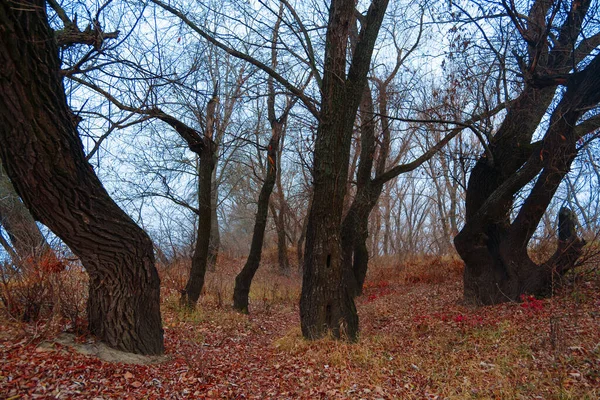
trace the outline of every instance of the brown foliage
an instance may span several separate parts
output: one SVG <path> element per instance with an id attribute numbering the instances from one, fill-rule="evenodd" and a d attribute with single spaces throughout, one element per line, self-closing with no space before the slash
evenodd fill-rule
<path id="1" fill-rule="evenodd" d="M 82 330 L 87 296 L 87 276 L 79 264 L 58 257 L 52 252 L 48 252 L 38 260 L 28 259 L 26 267 L 19 269 L 8 263 L 0 264 L 1 285 L 0 290 L 0 299 L 8 316 L 17 320 L 28 322 L 44 319 L 62 320 L 73 329 Z"/>

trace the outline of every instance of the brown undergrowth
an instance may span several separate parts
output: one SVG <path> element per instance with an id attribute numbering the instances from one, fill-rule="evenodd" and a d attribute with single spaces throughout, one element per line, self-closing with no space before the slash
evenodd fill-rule
<path id="1" fill-rule="evenodd" d="M 163 317 L 168 360 L 158 365 L 136 365 L 112 364 L 75 353 L 69 348 L 58 344 L 50 350 L 40 350 L 42 321 L 34 324 L 3 320 L 0 335 L 0 393 L 6 398 L 119 398 L 178 399 L 195 398 L 360 399 L 592 399 L 600 397 L 600 275 L 592 271 L 572 280 L 551 299 L 524 298 L 523 302 L 478 308 L 467 307 L 461 303 L 461 263 L 454 258 L 440 259 L 422 257 L 400 263 L 393 260 L 374 260 L 368 275 L 364 294 L 356 300 L 362 328 L 358 343 L 346 343 L 327 338 L 310 342 L 301 337 L 297 306 L 300 287 L 300 275 L 279 276 L 275 267 L 263 268 L 256 277 L 251 295 L 251 315 L 236 314 L 230 307 L 233 279 L 244 260 L 221 258 L 216 272 L 208 272 L 205 292 L 196 311 L 190 312 L 178 306 L 177 286 L 168 286 L 164 275 Z M 89 337 L 78 337 L 82 341 L 91 341 Z"/>

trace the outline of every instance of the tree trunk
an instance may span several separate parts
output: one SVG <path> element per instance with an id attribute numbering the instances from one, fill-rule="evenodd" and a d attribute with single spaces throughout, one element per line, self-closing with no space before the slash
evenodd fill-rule
<path id="1" fill-rule="evenodd" d="M 276 182 L 279 207 L 279 213 L 277 217 L 278 221 L 276 224 L 278 241 L 278 258 L 280 273 L 287 276 L 289 273 L 289 259 L 287 251 L 286 229 L 285 224 L 285 217 L 287 208 L 287 204 L 285 200 L 283 188 L 281 181 L 281 161 L 282 149 L 284 138 L 283 133 L 284 133 L 282 125 L 280 136 L 280 144 L 278 144 L 277 173 Z"/>
<path id="2" fill-rule="evenodd" d="M 215 181 L 216 177 L 215 173 L 217 169 L 213 167 L 211 200 L 211 231 L 209 247 L 208 262 L 208 271 L 214 272 L 216 269 L 216 265 L 220 248 L 220 232 L 217 212 L 218 202 L 218 186 Z M 216 160 L 213 164 L 216 165 Z"/>
<path id="3" fill-rule="evenodd" d="M 371 178 L 376 152 L 376 124 L 373 100 L 371 90 L 367 84 L 360 107 L 361 127 L 361 151 L 356 180 L 357 184 L 356 194 L 348 212 L 342 224 L 342 244 L 343 258 L 346 266 L 352 268 L 352 273 L 347 274 L 350 278 L 349 286 L 354 296 L 358 296 L 362 294 L 368 268 L 369 252 L 367 247 L 369 218 L 383 190 L 384 182 L 377 182 Z M 377 175 L 382 174 L 385 170 L 390 147 L 390 130 L 389 121 L 387 117 L 387 83 L 380 82 L 378 86 L 382 131 L 382 138 L 375 170 Z M 384 253 L 387 253 L 387 246 L 390 240 L 389 221 L 389 214 L 390 210 L 389 201 L 386 210 L 387 222 L 384 237 Z M 376 237 L 380 228 L 378 227 Z"/>
<path id="4" fill-rule="evenodd" d="M 277 245 L 278 257 L 279 273 L 283 275 L 289 275 L 290 270 L 289 265 L 289 259 L 287 251 L 287 239 L 285 217 L 287 210 L 287 206 L 281 181 L 281 157 L 285 138 L 284 121 L 280 119 L 279 121 L 274 121 L 275 115 L 274 105 L 273 103 L 270 116 L 272 129 L 277 129 L 278 133 L 277 154 L 275 161 L 277 168 L 277 173 L 275 183 L 277 188 L 276 195 L 279 207 L 275 207 L 274 202 L 270 202 L 271 210 L 275 224 L 277 237 Z M 284 118 L 287 120 L 287 114 Z"/>
<path id="5" fill-rule="evenodd" d="M 348 211 L 342 223 L 341 231 L 343 259 L 347 268 L 353 268 L 348 274 L 350 278 L 348 285 L 353 296 L 357 296 L 361 294 L 367 270 L 369 254 L 366 244 L 368 236 L 368 226 L 369 216 L 381 193 L 382 185 L 373 185 L 371 181 L 371 172 L 373 167 L 376 144 L 376 126 L 371 91 L 367 84 L 360 107 L 361 125 L 361 146 L 360 161 L 357 168 L 356 187 L 356 193 Z"/>
<path id="6" fill-rule="evenodd" d="M 367 247 L 369 215 L 377 201 L 378 195 L 377 188 L 367 188 L 356 192 L 357 196 L 354 200 L 342 224 L 342 243 L 343 255 L 346 265 L 352 269 L 350 276 L 349 287 L 351 292 L 355 297 L 361 295 L 368 267 L 369 253 Z"/>
<path id="7" fill-rule="evenodd" d="M 271 201 L 270 204 L 270 208 L 275 224 L 277 239 L 277 247 L 278 259 L 279 273 L 283 275 L 289 275 L 289 261 L 287 253 L 287 240 L 285 226 L 284 211 L 284 207 L 281 202 L 282 196 L 279 198 L 280 202 L 279 212 Z"/>
<path id="8" fill-rule="evenodd" d="M 278 261 L 280 274 L 285 275 L 289 275 L 290 270 L 289 265 L 289 259 L 287 251 L 287 242 L 283 210 L 280 210 L 278 217 L 279 220 L 277 232 L 278 246 Z"/>
<path id="9" fill-rule="evenodd" d="M 7 233 L 15 253 L 13 258 L 13 262 L 18 265 L 22 266 L 24 261 L 31 257 L 33 261 L 50 249 L 48 244 L 27 208 L 22 202 L 1 165 L 0 166 L 0 223 Z"/>
<path id="10" fill-rule="evenodd" d="M 346 76 L 348 38 L 354 15 L 354 2 L 350 0 L 332 0 L 327 33 L 320 118 L 315 145 L 313 174 L 314 190 L 307 228 L 302 291 L 300 305 L 301 326 L 304 337 L 315 340 L 330 332 L 336 338 L 356 339 L 358 332 L 358 317 L 354 303 L 353 294 L 348 286 L 351 270 L 343 264 L 341 242 L 341 222 L 349 166 L 350 148 L 355 118 L 367 83 L 367 77 L 374 46 L 387 6 L 387 0 L 374 0 L 362 22 L 361 32 Z"/>
<path id="11" fill-rule="evenodd" d="M 47 22 L 45 1 L 0 2 L 0 25 L 3 31 L 0 37 L 0 127 L 0 154 L 6 171 L 23 201 L 35 217 L 62 239 L 81 260 L 89 275 L 88 321 L 90 331 L 110 346 L 121 350 L 144 354 L 159 354 L 163 352 L 163 332 L 161 328 L 159 278 L 155 268 L 152 241 L 111 199 L 85 158 L 82 145 L 68 107 L 62 82 L 59 76 L 60 62 L 53 34 Z"/>
<path id="12" fill-rule="evenodd" d="M 575 1 L 561 10 L 561 18 L 547 18 L 552 2 L 533 2 L 528 17 L 531 22 L 524 27 L 523 36 L 537 38 L 527 43 L 527 57 L 520 60 L 526 79 L 522 92 L 511 105 L 497 133 L 490 141 L 486 154 L 477 161 L 468 182 L 466 197 L 466 224 L 454 240 L 457 251 L 465 262 L 465 299 L 470 302 L 488 304 L 517 299 L 524 292 L 539 293 L 546 292 L 554 267 L 546 263 L 540 266 L 534 264 L 527 254 L 527 245 L 557 188 L 577 153 L 575 127 L 583 112 L 598 103 L 598 75 L 600 75 L 598 55 L 578 72 L 582 60 L 592 55 L 595 45 L 579 44 L 583 24 L 591 4 L 591 0 Z M 555 97 L 556 87 L 562 83 L 568 88 L 552 114 L 544 139 L 537 144 L 531 144 L 532 137 Z M 541 171 L 540 176 L 514 221 L 510 221 L 514 195 Z M 561 264 L 566 254 L 548 260 Z M 551 38 L 548 32 L 557 32 Z M 546 44 L 550 41 L 554 44 L 550 47 Z M 562 26 L 549 26 L 558 23 Z M 512 6 L 506 5 L 508 11 Z"/>
<path id="13" fill-rule="evenodd" d="M 302 220 L 302 224 L 299 238 L 297 244 L 297 256 L 298 268 L 301 272 L 303 270 L 304 250 L 303 248 L 306 237 L 306 233 L 308 222 L 308 211 L 306 215 Z M 312 207 L 312 195 L 310 195 L 309 203 L 307 209 L 309 211 Z"/>
<path id="14" fill-rule="evenodd" d="M 204 137 L 205 143 L 200 153 L 200 164 L 198 170 L 198 224 L 196 242 L 194 252 L 192 256 L 192 264 L 189 278 L 185 288 L 182 292 L 181 302 L 190 308 L 195 307 L 202 291 L 209 259 L 212 217 L 212 180 L 214 164 L 214 146 L 210 137 Z"/>
<path id="15" fill-rule="evenodd" d="M 268 118 L 272 134 L 267 149 L 267 156 L 265 160 L 266 177 L 260 192 L 257 206 L 257 210 L 250 252 L 246 263 L 236 278 L 234 292 L 234 309 L 244 313 L 248 313 L 249 293 L 252 280 L 260 264 L 271 195 L 276 182 L 281 192 L 281 187 L 279 171 L 281 166 L 280 160 L 281 152 L 280 144 L 283 140 L 285 127 L 289 113 L 294 104 L 288 100 L 286 107 L 279 118 L 277 118 L 275 109 L 276 93 L 273 78 L 269 78 L 267 82 L 268 93 L 267 106 Z M 271 45 L 271 65 L 274 69 L 277 65 L 277 44 L 280 26 L 284 9 L 283 3 L 280 3 L 278 18 L 273 30 Z M 281 208 L 280 212 L 282 224 L 284 211 L 283 192 L 280 196 Z M 283 247 L 285 250 L 285 231 L 283 226 L 279 231 L 283 232 Z M 277 222 L 276 214 L 273 207 L 273 215 Z M 280 252 L 282 247 L 281 241 L 279 246 Z"/>
<path id="16" fill-rule="evenodd" d="M 600 100 L 600 57 L 598 54 L 583 71 L 573 74 L 567 84 L 567 89 L 552 115 L 542 144 L 534 150 L 526 163 L 521 162 L 517 172 L 515 168 L 518 163 L 507 153 L 494 153 L 495 165 L 512 166 L 511 174 L 500 175 L 496 173 L 494 181 L 496 189 L 490 193 L 490 177 L 480 172 L 488 167 L 480 160 L 478 164 L 479 170 L 472 173 L 467 191 L 467 222 L 455 240 L 456 249 L 465 262 L 464 282 L 465 299 L 473 303 L 494 304 L 504 301 L 517 300 L 522 293 L 543 294 L 548 293 L 554 272 L 563 273 L 572 268 L 585 242 L 564 233 L 560 236 L 571 238 L 559 244 L 557 253 L 542 265 L 535 264 L 527 255 L 527 246 L 564 176 L 568 173 L 571 164 L 577 154 L 576 144 L 579 139 L 575 129 L 578 121 L 584 111 L 598 104 Z M 513 222 L 509 221 L 508 215 L 513 203 L 513 196 L 532 179 L 542 170 L 533 188 L 525 200 Z M 488 194 L 486 199 L 474 191 L 482 188 Z M 529 114 L 530 109 L 521 111 Z"/>
<path id="17" fill-rule="evenodd" d="M 276 126 L 268 147 L 267 158 L 267 174 L 259 195 L 258 204 L 250 251 L 248 258 L 243 268 L 236 277 L 233 300 L 235 309 L 243 313 L 249 313 L 249 295 L 251 283 L 260 263 L 269 208 L 269 200 L 274 187 L 277 173 L 276 168 L 277 152 L 277 148 L 279 140 L 279 134 L 275 132 L 275 129 L 282 129 Z"/>

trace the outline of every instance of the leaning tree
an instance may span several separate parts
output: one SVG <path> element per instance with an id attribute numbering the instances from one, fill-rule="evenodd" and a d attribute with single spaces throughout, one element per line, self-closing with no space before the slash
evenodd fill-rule
<path id="1" fill-rule="evenodd" d="M 0 36 L 0 123 L 0 154 L 5 169 L 19 194 L 36 219 L 47 226 L 68 245 L 80 259 L 89 276 L 88 322 L 90 331 L 107 344 L 121 350 L 144 354 L 159 354 L 164 351 L 159 298 L 159 277 L 155 268 L 152 242 L 144 231 L 111 199 L 86 159 L 76 125 L 77 119 L 68 107 L 62 80 L 57 44 L 65 46 L 81 43 L 100 49 L 105 38 L 96 19 L 86 30 L 80 30 L 76 23 L 67 24 L 61 32 L 55 32 L 49 27 L 45 0 L 16 0 L 0 2 L 0 24 L 2 32 Z"/>

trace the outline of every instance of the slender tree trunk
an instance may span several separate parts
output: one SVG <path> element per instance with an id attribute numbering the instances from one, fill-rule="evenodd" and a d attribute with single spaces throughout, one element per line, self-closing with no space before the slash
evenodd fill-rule
<path id="1" fill-rule="evenodd" d="M 271 195 L 279 175 L 281 150 L 280 145 L 283 135 L 288 115 L 295 102 L 289 102 L 280 117 L 276 118 L 275 105 L 276 96 L 273 78 L 269 78 L 267 83 L 268 91 L 267 106 L 268 118 L 272 133 L 267 149 L 267 156 L 265 161 L 266 177 L 260 192 L 257 206 L 258 206 L 249 256 L 245 265 L 236 278 L 234 292 L 234 309 L 244 313 L 248 313 L 249 293 L 252 280 L 260 264 L 265 230 L 267 221 Z M 283 3 L 280 3 L 278 18 L 273 30 L 271 45 L 271 62 L 274 69 L 277 64 L 277 44 L 280 24 L 284 10 Z M 285 248 L 285 231 L 282 226 L 283 238 L 283 248 Z M 281 208 L 280 212 L 283 216 L 283 195 L 281 195 Z M 279 180 L 279 189 L 282 190 Z"/>
<path id="2" fill-rule="evenodd" d="M 60 62 L 53 34 L 47 22 L 45 1 L 0 2 L 0 64 L 2 68 L 0 72 L 0 154 L 6 171 L 23 201 L 35 217 L 61 238 L 81 260 L 89 275 L 88 321 L 90 331 L 109 345 L 118 349 L 143 354 L 159 354 L 163 352 L 163 332 L 161 328 L 159 278 L 155 268 L 152 241 L 111 199 L 85 158 L 82 145 L 66 101 L 64 89 L 59 75 Z"/>
<path id="3" fill-rule="evenodd" d="M 191 309 L 195 308 L 203 288 L 211 250 L 210 241 L 212 232 L 213 210 L 213 174 L 216 161 L 216 144 L 213 139 L 216 125 L 218 97 L 218 85 L 215 85 L 212 98 L 206 105 L 206 127 L 202 136 L 195 139 L 201 141 L 201 145 L 190 147 L 199 157 L 198 178 L 198 224 L 196 241 L 189 278 L 185 288 L 181 293 L 181 302 Z"/>
<path id="4" fill-rule="evenodd" d="M 350 276 L 348 285 L 352 294 L 356 296 L 361 294 L 367 270 L 369 254 L 366 244 L 368 236 L 368 228 L 369 216 L 378 199 L 382 189 L 382 185 L 373 185 L 371 181 L 371 172 L 373 167 L 376 144 L 376 125 L 371 91 L 367 84 L 360 107 L 361 127 L 361 146 L 360 161 L 357 168 L 356 187 L 356 193 L 348 211 L 342 223 L 341 231 L 343 259 L 346 267 L 353 270 L 347 275 Z"/>
<path id="5" fill-rule="evenodd" d="M 303 222 L 301 228 L 300 235 L 298 239 L 297 246 L 297 256 L 298 266 L 299 270 L 303 270 L 304 249 L 303 248 L 306 237 L 306 233 L 308 222 L 308 211 L 306 215 L 303 219 Z M 312 195 L 310 195 L 311 199 L 306 210 L 310 210 L 312 207 Z"/>
<path id="6" fill-rule="evenodd" d="M 284 207 L 281 203 L 281 197 L 280 200 L 280 207 L 278 212 L 273 202 L 270 202 L 271 213 L 273 217 L 275 224 L 277 239 L 278 264 L 279 268 L 279 273 L 283 275 L 289 275 L 289 260 L 287 254 L 287 240 L 285 226 L 284 212 L 283 207 Z"/>
<path id="7" fill-rule="evenodd" d="M 289 259 L 287 251 L 286 229 L 285 218 L 287 208 L 287 204 L 284 195 L 283 187 L 281 181 L 281 159 L 283 142 L 284 138 L 283 134 L 284 132 L 282 127 L 281 133 L 280 144 L 278 144 L 277 173 L 276 182 L 279 207 L 279 213 L 277 217 L 278 221 L 276 225 L 277 229 L 278 245 L 278 258 L 280 273 L 287 275 L 289 274 Z"/>
<path id="8" fill-rule="evenodd" d="M 218 202 L 218 186 L 215 181 L 216 177 L 216 168 L 213 167 L 211 201 L 211 229 L 208 258 L 208 271 L 214 272 L 216 269 L 216 265 L 220 248 L 220 232 L 217 212 Z M 216 165 L 216 161 L 215 159 L 214 165 Z"/>
<path id="9" fill-rule="evenodd" d="M 198 170 L 198 224 L 196 242 L 194 252 L 192 256 L 192 264 L 189 278 L 185 288 L 182 292 L 182 302 L 191 308 L 194 308 L 199 298 L 203 288 L 208 264 L 209 256 L 212 216 L 211 194 L 212 190 L 212 180 L 214 164 L 214 145 L 209 137 L 205 137 L 205 144 L 202 149 L 200 155 L 200 164 Z"/>
<path id="10" fill-rule="evenodd" d="M 241 272 L 236 276 L 233 300 L 235 309 L 243 313 L 249 313 L 249 293 L 252 280 L 260 264 L 264 239 L 264 234 L 268 217 L 269 203 L 269 199 L 275 185 L 277 171 L 276 170 L 277 149 L 279 138 L 279 134 L 274 131 L 274 134 L 270 141 L 268 148 L 267 167 L 267 175 L 260 192 L 258 202 L 258 206 L 249 256 Z"/>
<path id="11" fill-rule="evenodd" d="M 290 271 L 289 263 L 289 259 L 287 251 L 287 240 L 285 226 L 284 215 L 280 210 L 279 217 L 279 224 L 280 228 L 277 232 L 278 244 L 278 258 L 279 270 L 282 275 L 289 275 Z"/>
<path id="12" fill-rule="evenodd" d="M 369 187 L 356 192 L 361 194 L 361 198 L 356 197 L 353 202 L 342 224 L 342 245 L 345 261 L 352 270 L 350 277 L 349 286 L 352 294 L 355 296 L 362 294 L 362 290 L 366 276 L 368 265 L 369 253 L 367 247 L 369 215 L 377 201 L 378 195 L 377 191 L 382 188 Z"/>
<path id="13" fill-rule="evenodd" d="M 387 116 L 387 86 L 395 74 L 394 72 L 385 82 L 378 81 L 380 115 L 382 134 L 377 163 L 375 163 L 377 133 L 373 99 L 371 90 L 367 84 L 360 107 L 361 127 L 361 147 L 360 160 L 357 170 L 357 191 L 349 210 L 342 224 L 342 244 L 344 260 L 347 267 L 352 267 L 352 273 L 349 274 L 351 282 L 349 285 L 354 296 L 361 296 L 368 268 L 369 253 L 367 243 L 369 235 L 369 217 L 382 193 L 385 182 L 377 182 L 371 178 L 374 165 L 377 176 L 381 175 L 385 170 L 390 148 L 390 125 Z M 388 196 L 386 210 L 386 225 L 384 233 L 384 254 L 387 254 L 390 237 L 390 225 L 389 221 L 391 209 Z M 381 216 L 378 211 L 377 218 L 377 227 L 374 235 L 372 255 L 377 253 L 376 247 L 379 241 L 380 223 Z"/>
<path id="14" fill-rule="evenodd" d="M 0 223 L 7 233 L 15 253 L 13 258 L 14 263 L 22 266 L 24 261 L 30 258 L 36 259 L 50 249 L 48 244 L 27 208 L 23 203 L 15 191 L 12 184 L 1 165 L 0 166 Z"/>
<path id="15" fill-rule="evenodd" d="M 389 197 L 385 197 L 384 204 L 384 226 L 383 249 L 383 255 L 389 255 L 389 250 L 391 238 L 391 230 L 392 224 L 390 223 L 391 215 L 391 208 L 389 202 Z"/>

